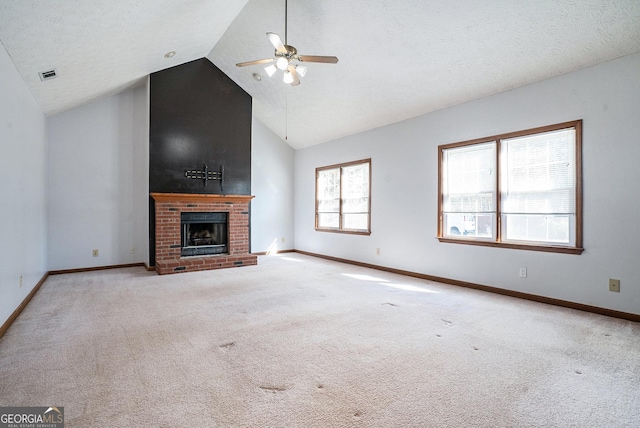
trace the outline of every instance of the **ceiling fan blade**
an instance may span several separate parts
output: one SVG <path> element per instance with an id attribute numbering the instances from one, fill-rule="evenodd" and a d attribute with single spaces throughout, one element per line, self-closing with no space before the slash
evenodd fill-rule
<path id="1" fill-rule="evenodd" d="M 275 48 L 278 52 L 286 54 L 287 52 L 286 48 L 279 35 L 275 33 L 269 32 L 267 33 L 266 33 L 270 41 Z"/>
<path id="2" fill-rule="evenodd" d="M 273 62 L 275 60 L 272 58 L 268 58 L 270 59 L 264 59 L 251 61 L 239 63 L 236 64 L 237 67 L 242 67 L 259 64 L 264 64 Z"/>
<path id="3" fill-rule="evenodd" d="M 298 60 L 302 62 L 306 62 L 327 63 L 332 63 L 334 64 L 338 62 L 338 58 L 334 56 L 323 56 L 303 55 L 299 55 Z"/>
<path id="4" fill-rule="evenodd" d="M 289 65 L 287 69 L 291 74 L 293 78 L 293 81 L 291 82 L 291 86 L 296 86 L 300 84 L 300 80 L 298 74 L 294 65 Z"/>

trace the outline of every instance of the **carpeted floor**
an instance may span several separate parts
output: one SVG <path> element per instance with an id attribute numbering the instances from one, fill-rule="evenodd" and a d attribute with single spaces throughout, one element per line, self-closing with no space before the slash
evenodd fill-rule
<path id="1" fill-rule="evenodd" d="M 636 427 L 640 426 L 640 324 L 318 259 L 293 253 L 259 258 L 259 266 L 162 276 L 134 268 L 51 276 L 0 342 L 0 406 L 64 406 L 67 427 Z"/>

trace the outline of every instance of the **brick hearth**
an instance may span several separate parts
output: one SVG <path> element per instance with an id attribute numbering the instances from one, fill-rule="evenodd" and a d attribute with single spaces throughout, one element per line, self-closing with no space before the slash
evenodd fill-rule
<path id="1" fill-rule="evenodd" d="M 156 271 L 160 274 L 165 274 L 255 265 L 257 264 L 257 256 L 249 254 L 249 204 L 253 196 L 235 195 L 150 193 L 155 201 L 156 229 L 155 236 L 156 239 L 155 262 Z M 228 222 L 228 242 L 229 250 L 228 254 L 181 257 L 181 212 L 225 212 L 229 213 Z"/>

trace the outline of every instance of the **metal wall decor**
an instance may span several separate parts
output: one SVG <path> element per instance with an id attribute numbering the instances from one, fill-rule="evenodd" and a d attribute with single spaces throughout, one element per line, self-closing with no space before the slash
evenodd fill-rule
<path id="1" fill-rule="evenodd" d="M 207 187 L 208 181 L 213 180 L 218 180 L 220 185 L 221 193 L 223 190 L 224 168 L 225 167 L 221 165 L 218 171 L 209 170 L 207 164 L 203 164 L 203 170 L 185 170 L 185 177 L 191 179 L 201 179 L 204 183 L 204 187 Z"/>

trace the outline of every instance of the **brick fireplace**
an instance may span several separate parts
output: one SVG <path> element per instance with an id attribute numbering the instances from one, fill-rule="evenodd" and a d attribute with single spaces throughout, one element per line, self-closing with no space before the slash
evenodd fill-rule
<path id="1" fill-rule="evenodd" d="M 257 256 L 249 254 L 249 205 L 253 196 L 243 195 L 186 194 L 170 193 L 150 193 L 155 202 L 156 229 L 155 236 L 156 241 L 155 262 L 156 271 L 160 274 L 165 274 L 245 266 L 257 264 Z M 228 236 L 226 242 L 226 252 L 219 254 L 182 256 L 184 243 L 181 237 L 183 232 L 181 218 L 183 213 L 226 213 Z"/>

